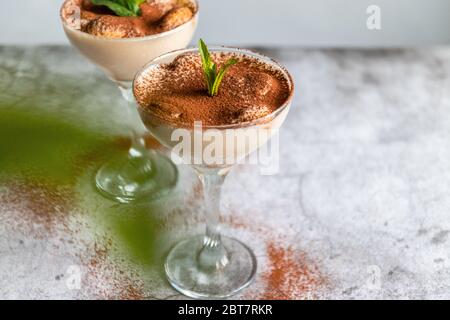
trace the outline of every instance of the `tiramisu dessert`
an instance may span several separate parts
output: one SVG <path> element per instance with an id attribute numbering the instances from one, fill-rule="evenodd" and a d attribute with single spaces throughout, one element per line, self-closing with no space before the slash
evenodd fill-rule
<path id="1" fill-rule="evenodd" d="M 195 3 L 184 0 L 160 0 L 116 1 L 82 0 L 78 3 L 80 18 L 79 22 L 74 15 L 68 15 L 70 22 L 81 30 L 92 35 L 113 39 L 142 37 L 167 32 L 180 26 L 192 19 L 196 11 Z"/>
<path id="2" fill-rule="evenodd" d="M 257 267 L 256 257 L 248 247 L 240 241 L 221 235 L 219 222 L 221 188 L 230 169 L 241 158 L 265 144 L 284 121 L 289 110 L 294 88 L 292 80 L 288 72 L 273 60 L 246 50 L 226 48 L 214 48 L 210 51 L 201 39 L 198 49 L 180 50 L 163 55 L 146 66 L 135 78 L 133 88 L 140 113 L 145 125 L 154 136 L 178 155 L 175 151 L 185 144 L 188 157 L 182 156 L 183 162 L 193 165 L 203 186 L 206 233 L 180 242 L 171 249 L 165 263 L 165 271 L 170 284 L 180 292 L 192 298 L 214 299 L 230 297 L 247 287 L 253 281 Z M 232 143 L 228 140 L 243 140 L 244 144 Z"/>
<path id="3" fill-rule="evenodd" d="M 196 0 L 65 0 L 61 10 L 61 15 L 65 31 L 72 44 L 91 60 L 102 67 L 113 80 L 121 82 L 131 81 L 134 75 L 145 63 L 166 52 L 186 47 L 192 38 L 196 27 L 198 6 Z"/>
<path id="4" fill-rule="evenodd" d="M 173 62 L 154 66 L 150 68 L 141 75 L 135 85 L 135 93 L 139 103 L 141 113 L 154 115 L 176 127 L 192 127 L 195 121 L 201 121 L 204 126 L 218 126 L 229 125 L 252 121 L 267 116 L 275 111 L 286 102 L 290 95 L 291 89 L 288 80 L 284 74 L 256 58 L 238 53 L 218 52 L 212 54 L 212 58 L 220 69 L 229 59 L 234 59 L 238 62 L 230 67 L 221 84 L 218 94 L 213 97 L 209 96 L 203 72 L 201 59 L 198 53 L 190 52 L 179 55 Z"/>
<path id="5" fill-rule="evenodd" d="M 65 0 L 60 13 L 64 30 L 71 43 L 87 58 L 102 69 L 108 77 L 118 85 L 123 96 L 129 102 L 125 105 L 129 110 L 129 115 L 136 112 L 131 91 L 132 80 L 137 72 L 148 62 L 160 55 L 175 50 L 185 48 L 191 40 L 197 26 L 198 12 L 197 0 Z M 97 171 L 95 180 L 97 188 L 104 196 L 122 203 L 154 199 L 159 197 L 174 186 L 177 180 L 177 171 L 171 160 L 158 153 L 147 149 L 140 131 L 133 130 L 130 149 L 126 152 L 108 161 Z M 129 116 L 129 126 L 134 127 L 134 120 Z"/>
<path id="6" fill-rule="evenodd" d="M 183 53 L 171 53 L 157 63 L 151 65 L 138 76 L 134 85 L 134 93 L 138 104 L 138 108 L 144 123 L 156 138 L 169 148 L 174 146 L 178 141 L 171 141 L 172 131 L 181 128 L 192 131 L 195 122 L 200 122 L 204 130 L 210 128 L 220 129 L 243 129 L 235 132 L 242 135 L 247 134 L 246 130 L 266 130 L 269 134 L 250 145 L 248 140 L 245 145 L 234 144 L 233 149 L 225 149 L 224 158 L 238 160 L 255 150 L 269 139 L 275 130 L 279 128 L 284 120 L 289 108 L 280 108 L 287 105 L 293 91 L 292 82 L 287 72 L 272 61 L 247 51 L 219 48 L 210 53 L 211 68 L 215 70 L 221 81 L 212 93 L 208 84 L 208 71 L 205 67 L 200 54 L 195 50 L 189 50 Z M 223 145 L 231 138 L 222 130 Z M 201 157 L 201 150 L 192 155 L 196 158 Z M 205 148 L 211 141 L 204 141 Z M 224 72 L 220 76 L 221 68 Z"/>

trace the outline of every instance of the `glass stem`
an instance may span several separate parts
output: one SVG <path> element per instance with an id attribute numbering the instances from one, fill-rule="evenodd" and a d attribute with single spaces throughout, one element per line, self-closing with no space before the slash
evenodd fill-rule
<path id="1" fill-rule="evenodd" d="M 204 207 L 206 222 L 206 233 L 203 242 L 203 246 L 198 255 L 198 262 L 201 269 L 211 272 L 220 270 L 229 264 L 229 257 L 227 252 L 221 241 L 220 226 L 220 204 L 221 190 L 227 174 L 217 169 L 213 169 L 195 168 L 203 185 L 204 197 Z"/>
<path id="2" fill-rule="evenodd" d="M 138 117 L 137 111 L 134 105 L 135 102 L 132 91 L 130 88 L 119 86 L 120 91 L 125 101 L 126 105 L 126 109 L 129 127 L 129 131 L 131 132 L 131 146 L 128 152 L 130 159 L 139 158 L 143 156 L 146 151 L 146 146 L 145 141 L 143 137 L 136 128 L 136 124 L 141 122 L 140 121 L 136 121 Z"/>

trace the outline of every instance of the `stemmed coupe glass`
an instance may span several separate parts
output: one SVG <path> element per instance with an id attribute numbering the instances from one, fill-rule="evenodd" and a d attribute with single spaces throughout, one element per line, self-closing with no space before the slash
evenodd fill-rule
<path id="1" fill-rule="evenodd" d="M 211 53 L 229 53 L 251 57 L 281 72 L 288 82 L 290 89 L 290 95 L 283 105 L 274 112 L 264 117 L 253 121 L 221 126 L 202 127 L 204 137 L 208 131 L 214 132 L 211 136 L 224 142 L 228 139 L 227 132 L 234 131 L 238 135 L 248 135 L 252 132 L 267 138 L 260 139 L 254 144 L 248 143 L 242 147 L 235 147 L 224 152 L 217 152 L 224 157 L 215 163 L 206 164 L 202 162 L 205 148 L 216 141 L 202 141 L 200 150 L 193 149 L 188 157 L 183 157 L 186 164 L 203 163 L 192 166 L 202 183 L 204 191 L 204 206 L 206 225 L 206 233 L 183 241 L 175 245 L 170 252 L 165 263 L 166 275 L 171 285 L 180 292 L 192 298 L 225 298 L 234 295 L 249 285 L 255 276 L 257 266 L 257 262 L 252 250 L 240 241 L 222 235 L 219 221 L 221 188 L 229 171 L 240 160 L 244 158 L 251 152 L 266 144 L 271 137 L 281 126 L 286 118 L 290 108 L 294 87 L 293 81 L 286 69 L 269 58 L 246 50 L 221 47 L 210 48 Z M 133 86 L 139 112 L 145 125 L 152 135 L 165 146 L 172 150 L 178 145 L 179 141 L 173 139 L 173 134 L 178 130 L 184 130 L 182 134 L 176 135 L 195 139 L 195 128 L 189 127 L 181 128 L 159 117 L 146 109 L 145 98 L 146 78 L 151 70 L 163 64 L 172 63 L 178 56 L 188 53 L 195 53 L 197 49 L 187 49 L 172 52 L 161 56 L 152 61 L 137 74 Z M 234 158 L 234 162 L 229 161 Z"/>
<path id="2" fill-rule="evenodd" d="M 63 4 L 61 10 L 61 19 L 64 30 L 72 45 L 78 49 L 81 54 L 104 71 L 108 78 L 118 86 L 126 102 L 129 126 L 132 133 L 132 142 L 128 152 L 112 159 L 103 165 L 96 174 L 95 182 L 98 189 L 104 196 L 121 203 L 151 199 L 157 197 L 175 185 L 177 180 L 177 171 L 171 160 L 156 152 L 157 151 L 147 150 L 143 136 L 134 126 L 132 120 L 137 116 L 131 91 L 132 80 L 137 72 L 149 61 L 163 54 L 173 50 L 185 48 L 191 41 L 196 29 L 198 20 L 198 4 L 196 0 L 191 0 L 196 9 L 194 17 L 186 23 L 172 30 L 158 34 L 139 38 L 109 39 L 91 35 L 80 30 L 79 25 L 79 14 L 77 22 L 75 11 L 80 9 L 81 0 L 66 0 Z"/>

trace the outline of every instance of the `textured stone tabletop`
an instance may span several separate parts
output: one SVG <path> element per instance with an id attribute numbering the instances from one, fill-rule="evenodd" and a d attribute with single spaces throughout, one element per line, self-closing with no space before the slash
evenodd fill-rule
<path id="1" fill-rule="evenodd" d="M 240 166 L 233 170 L 225 186 L 222 208 L 225 234 L 237 237 L 254 249 L 258 257 L 258 275 L 254 284 L 237 298 L 325 299 L 382 298 L 450 298 L 450 48 L 413 50 L 262 50 L 287 66 L 296 80 L 297 91 L 292 110 L 281 133 L 281 166 L 279 175 L 263 176 L 255 166 Z M 0 47 L 0 298 L 181 299 L 165 280 L 161 267 L 165 252 L 176 240 L 202 231 L 202 217 L 199 207 L 199 183 L 189 168 L 181 166 L 178 186 L 166 197 L 155 202 L 136 205 L 117 205 L 99 196 L 92 183 L 94 171 L 102 161 L 125 149 L 127 132 L 123 119 L 120 93 L 98 70 L 68 47 L 38 47 L 22 48 Z"/>

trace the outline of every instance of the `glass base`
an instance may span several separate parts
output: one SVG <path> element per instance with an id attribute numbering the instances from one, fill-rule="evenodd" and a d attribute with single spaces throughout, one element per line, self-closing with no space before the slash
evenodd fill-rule
<path id="1" fill-rule="evenodd" d="M 153 151 L 149 151 L 132 158 L 126 153 L 116 157 L 103 165 L 96 174 L 96 185 L 99 191 L 106 197 L 112 200 L 122 203 L 149 201 L 153 200 L 162 196 L 168 191 L 175 186 L 178 178 L 178 172 L 171 160 L 160 154 Z"/>
<path id="2" fill-rule="evenodd" d="M 165 269 L 168 280 L 175 289 L 186 296 L 197 299 L 221 299 L 231 297 L 250 285 L 256 273 L 257 265 L 256 258 L 251 250 L 245 245 L 238 240 L 222 237 L 222 242 L 228 254 L 229 262 L 225 267 L 214 270 L 202 270 L 199 265 L 198 260 L 199 253 L 203 247 L 204 236 L 200 236 L 180 242 L 172 249 L 167 258 L 165 265 Z"/>

